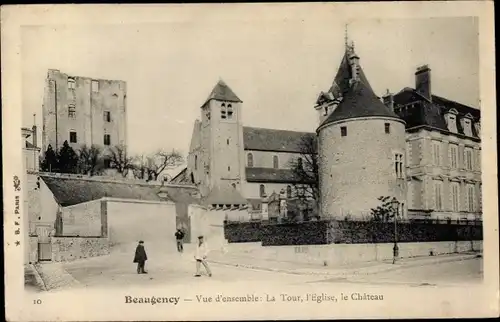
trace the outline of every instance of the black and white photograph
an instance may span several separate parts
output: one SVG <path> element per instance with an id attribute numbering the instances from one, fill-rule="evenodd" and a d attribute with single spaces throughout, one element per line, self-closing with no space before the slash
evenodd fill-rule
<path id="1" fill-rule="evenodd" d="M 17 8 L 2 7 L 2 42 L 11 41 L 8 58 L 2 60 L 2 69 L 16 59 L 9 72 L 17 81 L 2 87 L 14 95 L 3 97 L 4 187 L 10 188 L 4 215 L 7 288 L 12 292 L 11 320 L 21 321 L 64 320 L 218 320 L 322 318 L 465 317 L 498 316 L 498 228 L 494 75 L 493 29 L 492 2 L 450 5 L 449 15 L 432 15 L 434 3 L 398 3 L 262 4 L 63 6 L 47 7 L 45 11 L 28 6 L 16 22 L 16 37 L 7 34 Z M 97 305 L 91 310 L 78 308 L 83 305 Z"/>

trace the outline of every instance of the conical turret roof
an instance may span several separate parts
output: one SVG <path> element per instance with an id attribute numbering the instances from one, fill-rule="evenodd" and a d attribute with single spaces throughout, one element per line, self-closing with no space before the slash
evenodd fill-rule
<path id="1" fill-rule="evenodd" d="M 222 80 L 219 80 L 206 100 L 205 103 L 213 99 L 224 101 L 237 102 L 242 102 L 238 97 L 225 82 L 221 79 Z"/>
<path id="2" fill-rule="evenodd" d="M 330 123 L 353 118 L 379 116 L 400 119 L 393 111 L 381 102 L 371 87 L 358 61 L 357 72 L 357 77 L 354 77 L 350 63 L 349 58 L 356 55 L 353 51 L 346 50 L 343 58 L 332 86 L 330 90 L 336 97 L 341 97 L 341 101 L 335 109 L 322 123 L 317 130 Z"/>

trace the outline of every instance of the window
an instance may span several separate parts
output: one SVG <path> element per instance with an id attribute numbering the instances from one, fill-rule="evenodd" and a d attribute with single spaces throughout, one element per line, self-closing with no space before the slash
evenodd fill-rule
<path id="1" fill-rule="evenodd" d="M 228 171 L 230 171 L 230 166 L 228 166 Z"/>
<path id="2" fill-rule="evenodd" d="M 227 145 L 229 145 L 230 139 L 228 137 L 227 141 Z"/>
<path id="3" fill-rule="evenodd" d="M 207 120 L 210 121 L 211 117 L 210 111 L 209 110 L 206 114 Z"/>
<path id="4" fill-rule="evenodd" d="M 473 169 L 472 150 L 471 148 L 465 148 L 465 161 L 464 159 L 466 169 L 468 170 L 472 170 Z"/>
<path id="5" fill-rule="evenodd" d="M 324 111 L 324 116 L 327 116 L 328 114 L 328 106 L 325 106 Z"/>
<path id="6" fill-rule="evenodd" d="M 91 85 L 92 88 L 92 92 L 98 92 L 99 90 L 99 82 L 96 80 L 92 80 Z"/>
<path id="7" fill-rule="evenodd" d="M 76 83 L 74 79 L 72 78 L 68 78 L 68 87 L 69 89 L 73 89 L 73 91 L 76 87 Z"/>
<path id="8" fill-rule="evenodd" d="M 71 104 L 69 105 L 68 106 L 68 117 L 71 118 L 75 118 L 76 116 L 76 110 L 75 105 Z"/>
<path id="9" fill-rule="evenodd" d="M 265 187 L 262 183 L 259 188 L 260 190 L 260 197 L 264 197 L 265 195 Z"/>
<path id="10" fill-rule="evenodd" d="M 464 133 L 466 136 L 472 136 L 472 116 L 469 114 L 467 114 L 462 120 L 462 124 Z"/>
<path id="11" fill-rule="evenodd" d="M 247 166 L 249 167 L 253 167 L 253 155 L 252 153 L 248 153 L 247 156 Z"/>
<path id="12" fill-rule="evenodd" d="M 227 117 L 228 119 L 232 119 L 233 115 L 233 111 L 232 106 L 231 104 L 228 104 L 227 109 Z"/>
<path id="13" fill-rule="evenodd" d="M 453 211 L 458 212 L 459 210 L 459 183 L 457 182 L 451 182 L 451 189 L 452 209 Z"/>
<path id="14" fill-rule="evenodd" d="M 390 133 L 390 123 L 386 123 L 384 124 L 385 128 L 385 133 L 388 134 Z"/>
<path id="15" fill-rule="evenodd" d="M 452 108 L 445 114 L 445 118 L 449 132 L 457 133 L 457 121 L 456 119 L 458 112 L 457 110 Z"/>
<path id="16" fill-rule="evenodd" d="M 287 187 L 286 194 L 287 192 L 287 198 L 291 198 L 292 196 L 292 188 L 289 184 Z"/>
<path id="17" fill-rule="evenodd" d="M 434 192 L 435 206 L 435 210 L 442 210 L 442 181 L 436 180 L 434 180 Z"/>
<path id="18" fill-rule="evenodd" d="M 473 212 L 474 210 L 474 186 L 470 184 L 468 184 L 467 187 L 467 209 L 469 212 Z"/>
<path id="19" fill-rule="evenodd" d="M 396 178 L 404 178 L 403 158 L 403 154 L 396 153 L 394 158 L 394 162 Z"/>
<path id="20" fill-rule="evenodd" d="M 299 169 L 302 169 L 303 165 L 302 158 L 299 157 L 297 160 L 297 165 Z"/>
<path id="21" fill-rule="evenodd" d="M 107 122 L 111 122 L 111 115 L 110 111 L 104 111 L 104 121 Z"/>
<path id="22" fill-rule="evenodd" d="M 104 167 L 106 168 L 110 168 L 111 166 L 111 160 L 109 158 L 105 158 L 104 161 Z"/>
<path id="23" fill-rule="evenodd" d="M 236 183 L 233 183 L 231 184 L 234 189 L 236 189 Z"/>
<path id="24" fill-rule="evenodd" d="M 450 167 L 456 169 L 458 166 L 458 146 L 455 144 L 450 144 Z"/>
<path id="25" fill-rule="evenodd" d="M 342 126 L 341 129 L 341 136 L 343 137 L 347 136 L 347 128 L 346 126 Z"/>
<path id="26" fill-rule="evenodd" d="M 437 166 L 439 166 L 441 162 L 440 161 L 440 142 L 438 141 L 434 141 L 432 142 L 433 154 L 433 164 Z"/>
<path id="27" fill-rule="evenodd" d="M 195 164 L 194 165 L 195 170 L 197 170 L 198 166 L 197 168 L 198 159 L 196 154 L 195 156 L 194 161 Z"/>
<path id="28" fill-rule="evenodd" d="M 276 156 L 273 156 L 273 168 L 278 169 L 279 167 L 279 161 L 278 156 L 274 155 Z"/>
<path id="29" fill-rule="evenodd" d="M 73 131 L 72 130 L 69 134 L 70 138 L 70 143 L 77 143 L 77 133 Z"/>
<path id="30" fill-rule="evenodd" d="M 108 146 L 111 145 L 110 135 L 108 134 L 104 134 L 104 145 Z"/>
<path id="31" fill-rule="evenodd" d="M 221 108 L 221 119 L 226 119 L 226 107 L 224 103 L 222 103 Z"/>

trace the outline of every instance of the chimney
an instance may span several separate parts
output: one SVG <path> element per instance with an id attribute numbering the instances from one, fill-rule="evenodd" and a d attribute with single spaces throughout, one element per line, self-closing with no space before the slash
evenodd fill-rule
<path id="1" fill-rule="evenodd" d="M 415 83 L 416 91 L 430 101 L 432 101 L 431 84 L 431 70 L 428 65 L 424 65 L 422 66 L 417 68 L 417 70 L 415 74 Z"/>
<path id="2" fill-rule="evenodd" d="M 392 111 L 394 111 L 394 95 L 391 93 L 390 93 L 388 89 L 387 90 L 386 94 L 382 97 L 383 101 L 384 104 Z"/>
<path id="3" fill-rule="evenodd" d="M 36 148 L 38 146 L 37 143 L 37 127 L 38 126 L 34 125 L 32 127 L 32 134 L 33 144 Z"/>

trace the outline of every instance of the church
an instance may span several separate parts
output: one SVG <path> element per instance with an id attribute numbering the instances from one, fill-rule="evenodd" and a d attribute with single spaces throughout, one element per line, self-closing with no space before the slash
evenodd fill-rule
<path id="1" fill-rule="evenodd" d="M 303 162 L 303 141 L 314 142 L 318 162 L 319 212 L 321 218 L 349 218 L 364 220 L 370 216 L 370 210 L 380 205 L 379 197 L 397 198 L 400 209 L 399 214 L 405 218 L 463 220 L 480 219 L 482 212 L 481 200 L 480 141 L 480 110 L 436 95 L 431 92 L 430 67 L 420 66 L 415 73 L 415 88 L 405 87 L 394 95 L 389 92 L 381 98 L 375 94 L 363 70 L 353 45 L 348 45 L 346 40 L 345 52 L 331 87 L 326 91 L 320 93 L 314 107 L 318 115 L 318 128 L 311 132 L 300 132 L 244 126 L 242 117 L 243 101 L 226 83 L 220 80 L 200 108 L 200 119 L 195 121 L 186 168 L 173 178 L 173 183 L 188 183 L 197 185 L 208 204 L 225 207 L 236 207 L 247 203 L 256 211 L 260 209 L 263 198 L 274 193 L 283 193 L 289 198 L 295 194 L 294 188 L 301 180 L 292 169 L 293 165 Z"/>

